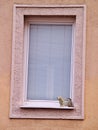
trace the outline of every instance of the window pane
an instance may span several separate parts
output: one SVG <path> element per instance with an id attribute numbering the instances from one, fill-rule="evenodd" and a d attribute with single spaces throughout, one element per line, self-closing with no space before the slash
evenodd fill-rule
<path id="1" fill-rule="evenodd" d="M 28 69 L 28 78 L 27 95 L 27 99 L 36 100 L 56 100 L 58 96 L 69 97 L 70 97 L 70 81 L 71 61 L 71 56 L 72 36 L 72 25 L 61 25 L 47 24 L 43 25 L 39 24 L 32 24 L 30 26 L 29 48 L 29 52 Z"/>

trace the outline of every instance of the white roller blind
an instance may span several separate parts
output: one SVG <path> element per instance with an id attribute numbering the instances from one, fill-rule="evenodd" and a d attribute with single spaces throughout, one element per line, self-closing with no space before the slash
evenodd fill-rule
<path id="1" fill-rule="evenodd" d="M 47 24 L 31 24 L 29 34 L 30 32 L 29 41 L 29 50 L 28 69 L 28 75 L 27 94 L 27 99 L 34 100 L 56 100 L 58 96 L 69 97 L 70 97 L 70 81 L 71 61 L 71 57 L 72 37 L 72 25 L 65 25 Z"/>

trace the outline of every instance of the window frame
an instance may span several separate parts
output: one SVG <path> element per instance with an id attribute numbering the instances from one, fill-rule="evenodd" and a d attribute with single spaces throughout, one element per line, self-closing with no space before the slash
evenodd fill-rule
<path id="1" fill-rule="evenodd" d="M 55 25 L 72 25 L 72 43 L 71 52 L 72 50 L 71 55 L 71 66 L 70 70 L 71 68 L 70 76 L 71 74 L 70 79 L 70 98 L 73 99 L 72 96 L 73 87 L 72 86 L 73 82 L 72 84 L 73 76 L 73 59 L 74 43 L 74 34 L 75 22 L 75 18 L 69 17 L 70 18 L 66 17 L 64 18 L 60 17 L 56 17 L 52 18 L 51 16 L 47 18 L 48 17 L 35 17 L 29 16 L 31 17 L 25 18 L 24 31 L 24 51 L 25 49 L 24 61 L 25 65 L 24 70 L 25 74 L 24 75 L 24 79 L 25 83 L 24 88 L 24 100 L 22 105 L 21 108 L 43 108 L 64 109 L 74 109 L 74 107 L 61 107 L 58 100 L 57 101 L 49 100 L 28 100 L 27 97 L 27 87 L 28 71 L 28 65 L 29 49 L 29 29 L 31 24 L 48 25 L 48 24 Z M 58 96 L 60 96 L 59 94 Z"/>
<path id="2" fill-rule="evenodd" d="M 86 6 L 84 5 L 14 5 L 13 24 L 13 36 L 12 55 L 12 59 L 11 88 L 11 96 L 10 101 L 11 99 L 10 108 L 10 118 L 38 118 L 57 119 L 84 119 L 84 90 L 85 70 L 85 36 L 86 16 Z M 24 102 L 25 92 L 24 94 L 25 82 L 25 69 L 26 65 L 24 63 L 25 59 L 24 58 L 26 51 L 24 43 L 24 21 L 25 21 L 24 17 L 27 16 L 31 16 L 29 15 L 36 16 L 74 16 L 76 17 L 75 28 L 75 34 L 74 41 L 75 39 L 74 56 L 74 61 L 73 68 L 74 66 L 73 75 L 73 88 L 72 97 L 74 104 L 74 108 L 67 108 L 65 109 L 60 107 L 56 109 L 52 109 L 48 107 L 48 109 L 38 108 L 38 107 L 33 108 L 28 103 L 29 102 Z"/>

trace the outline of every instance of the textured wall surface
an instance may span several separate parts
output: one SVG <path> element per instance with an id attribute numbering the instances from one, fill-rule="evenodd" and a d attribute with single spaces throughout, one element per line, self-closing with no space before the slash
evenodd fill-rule
<path id="1" fill-rule="evenodd" d="M 0 130 L 98 130 L 98 102 L 97 104 L 98 98 L 98 42 L 98 0 L 48 0 L 0 0 Z M 11 51 L 12 43 L 12 24 L 13 8 L 13 4 L 85 4 L 87 7 L 87 15 L 86 36 L 86 67 L 85 88 L 85 119 L 83 120 L 43 120 L 23 119 L 9 119 L 10 98 L 10 88 L 11 84 L 10 80 L 11 74 L 11 57 L 12 49 Z"/>

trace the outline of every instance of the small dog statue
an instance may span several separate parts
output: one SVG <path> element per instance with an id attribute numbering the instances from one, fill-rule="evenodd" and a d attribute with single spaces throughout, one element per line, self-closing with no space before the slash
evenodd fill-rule
<path id="1" fill-rule="evenodd" d="M 64 98 L 60 96 L 56 98 L 60 101 L 59 102 L 61 107 L 67 106 L 68 107 L 73 107 L 73 104 L 71 98 L 68 98 L 64 99 Z"/>

